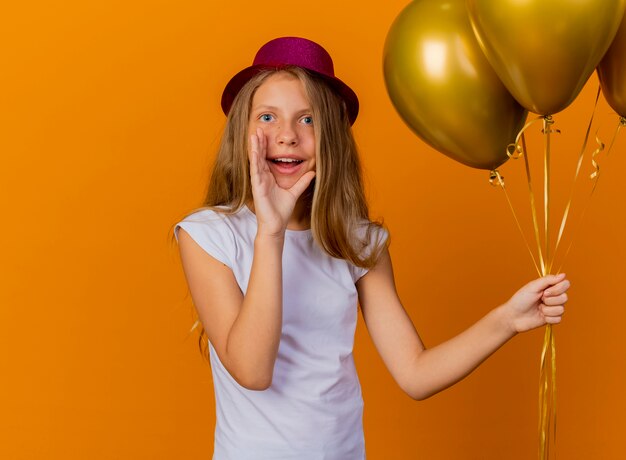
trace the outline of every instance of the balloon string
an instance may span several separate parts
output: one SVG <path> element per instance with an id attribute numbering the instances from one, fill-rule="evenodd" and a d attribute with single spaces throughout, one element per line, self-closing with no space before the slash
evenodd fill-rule
<path id="1" fill-rule="evenodd" d="M 573 242 L 577 234 L 589 204 L 598 184 L 600 168 L 595 159 L 598 154 L 604 149 L 604 145 L 597 135 L 596 130 L 596 140 L 598 147 L 592 154 L 592 164 L 595 170 L 590 176 L 590 179 L 594 181 L 592 190 L 587 198 L 583 211 L 575 229 L 562 262 L 556 273 L 560 273 L 562 267 L 569 254 Z M 556 360 L 555 339 L 553 333 L 551 338 L 552 368 L 552 393 L 554 428 L 553 434 L 556 447 Z M 620 117 L 605 156 L 608 158 L 620 130 L 626 126 L 626 117 Z M 589 135 L 589 127 L 586 135 Z M 543 371 L 543 361 L 542 363 L 542 373 Z M 596 105 L 598 98 L 596 97 Z"/>
<path id="2" fill-rule="evenodd" d="M 556 349 L 554 329 L 551 324 L 547 324 L 545 330 L 544 339 L 541 356 L 539 396 L 539 412 L 540 416 L 539 427 L 540 435 L 539 460 L 547 460 L 550 456 L 550 441 L 549 437 L 550 433 L 549 427 L 552 425 L 553 429 L 552 432 L 554 444 L 554 457 L 556 457 L 556 419 L 557 415 L 556 406 Z M 550 371 L 547 370 L 548 362 L 548 356 L 550 359 Z"/>
<path id="3" fill-rule="evenodd" d="M 549 233 L 549 224 L 550 220 L 549 213 L 550 208 L 549 204 L 550 192 L 550 135 L 553 131 L 549 128 L 554 122 L 551 116 L 544 116 L 543 121 L 544 146 L 544 233 L 545 255 L 545 260 L 546 262 L 550 260 L 549 249 L 550 249 L 549 240 L 550 242 Z M 549 272 L 546 270 L 543 273 L 544 276 Z"/>
<path id="4" fill-rule="evenodd" d="M 504 191 L 507 201 L 533 261 L 536 270 L 542 276 L 551 273 L 568 219 L 573 196 L 574 186 L 579 176 L 583 157 L 587 146 L 599 96 L 598 92 L 579 158 L 569 200 L 563 215 L 552 257 L 550 257 L 550 236 L 549 232 L 550 216 L 550 134 L 561 132 L 550 128 L 554 121 L 548 116 L 540 116 L 526 124 L 518 134 L 514 143 L 507 146 L 507 155 L 514 159 L 524 156 L 535 235 L 541 268 L 540 269 L 522 229 L 505 187 L 503 179 L 497 170 L 492 171 L 490 181 L 494 185 L 500 185 Z M 554 332 L 551 325 L 547 325 L 541 354 L 539 396 L 539 435 L 540 439 L 539 456 L 540 460 L 547 460 L 550 454 L 550 434 L 554 440 L 553 449 L 556 448 L 557 431 L 556 345 Z M 542 244 L 537 217 L 537 208 L 535 202 L 524 134 L 526 130 L 539 121 L 543 121 L 544 147 L 544 240 Z M 596 141 L 599 147 L 593 152 L 591 161 L 595 171 L 589 177 L 595 181 L 588 202 L 595 190 L 600 169 L 596 160 L 597 155 L 603 151 L 604 145 L 598 137 L 596 131 Z M 626 118 L 621 117 L 606 155 L 611 151 L 620 128 L 626 127 Z M 573 238 L 566 252 L 564 260 L 566 259 L 572 246 Z M 580 220 L 588 208 L 586 205 Z M 556 273 L 562 271 L 560 266 Z"/>
<path id="5" fill-rule="evenodd" d="M 600 85 L 599 84 L 594 105 L 584 139 L 579 155 L 575 175 L 572 184 L 568 201 L 561 222 L 554 251 L 553 256 L 548 265 L 548 272 L 550 272 L 554 263 L 562 238 L 569 215 L 574 193 L 576 183 L 578 179 L 588 141 L 591 128 L 594 118 L 601 90 Z M 592 163 L 596 169 L 595 176 L 599 168 L 594 160 L 596 154 L 600 152 L 603 149 L 597 149 L 592 156 Z"/>
<path id="6" fill-rule="evenodd" d="M 543 116 L 539 116 L 529 122 L 527 122 L 517 135 L 514 143 L 507 145 L 507 155 L 511 158 L 516 159 L 524 154 L 526 150 L 520 146 L 520 141 L 527 129 L 536 123 L 542 121 L 544 117 Z"/>
<path id="7" fill-rule="evenodd" d="M 595 157 L 604 149 L 604 145 L 600 139 L 598 138 L 596 133 L 596 141 L 599 147 L 592 153 L 592 164 L 596 170 L 590 175 L 590 179 L 594 180 L 593 188 L 587 198 L 580 217 L 574 229 L 570 242 L 557 272 L 560 272 L 570 252 L 573 243 L 576 238 L 578 231 L 586 213 L 593 195 L 597 187 L 600 175 L 599 174 L 600 170 L 599 166 L 595 160 Z M 615 130 L 605 156 L 608 158 L 618 134 L 620 130 L 626 126 L 626 117 L 620 117 L 618 124 Z"/>
<path id="8" fill-rule="evenodd" d="M 540 360 L 540 377 L 538 407 L 539 419 L 539 423 L 538 427 L 540 439 L 538 454 L 538 458 L 542 460 L 544 459 L 545 431 L 543 428 L 543 424 L 545 419 L 543 402 L 546 389 L 547 383 L 544 377 L 545 373 L 545 358 L 547 351 L 546 342 L 547 344 L 546 336 L 548 332 L 547 327 L 544 332 L 544 338 Z"/>
<path id="9" fill-rule="evenodd" d="M 505 186 L 504 179 L 501 175 L 498 170 L 493 170 L 490 174 L 490 183 L 494 186 L 499 185 L 503 190 L 508 204 L 518 228 L 521 235 L 528 250 L 536 270 L 539 276 L 541 276 L 541 271 L 538 266 L 535 258 L 529 243 L 523 231 L 516 213 L 510 199 Z"/>
<path id="10" fill-rule="evenodd" d="M 615 131 L 612 139 L 606 154 L 607 158 L 608 157 L 611 151 L 617 135 L 621 128 L 626 127 L 626 117 L 620 116 L 617 127 Z"/>
<path id="11" fill-rule="evenodd" d="M 534 192 L 533 190 L 530 170 L 525 139 L 525 131 L 538 122 L 542 121 L 545 117 L 539 116 L 525 125 L 518 134 L 514 143 L 507 146 L 507 155 L 511 158 L 516 159 L 522 156 L 524 157 L 527 180 L 533 225 L 539 260 L 541 265 L 541 270 L 538 270 L 539 276 L 545 275 L 546 271 L 540 236 Z M 533 257 L 536 267 L 537 265 Z"/>
<path id="12" fill-rule="evenodd" d="M 550 168 L 550 134 L 561 132 L 551 128 L 554 123 L 550 116 L 540 116 L 527 123 L 517 135 L 514 143 L 507 146 L 507 154 L 510 158 L 517 159 L 521 156 L 524 157 L 535 239 L 539 258 L 540 268 L 531 250 L 506 192 L 502 178 L 497 171 L 492 171 L 492 184 L 497 179 L 499 184 L 503 189 L 519 230 L 523 237 L 539 276 L 544 276 L 548 273 L 547 266 L 549 251 L 549 212 Z M 539 403 L 539 460 L 547 460 L 550 450 L 550 426 L 554 426 L 553 436 L 556 441 L 556 390 L 555 386 L 556 378 L 556 358 L 554 337 L 551 325 L 547 325 L 546 328 L 540 362 Z M 530 168 L 525 139 L 525 131 L 540 120 L 543 124 L 544 151 L 544 240 L 542 245 L 536 202 L 534 194 Z M 547 372 L 550 365 L 551 372 Z"/>
<path id="13" fill-rule="evenodd" d="M 556 377 L 556 351 L 555 336 L 555 332 L 551 324 L 549 328 L 551 332 L 551 359 L 552 381 L 552 403 L 553 425 L 554 455 L 556 459 L 556 445 L 557 423 L 557 413 L 556 396 L 557 392 Z"/>
<path id="14" fill-rule="evenodd" d="M 545 334 L 540 367 L 540 389 L 539 394 L 540 434 L 539 459 L 544 460 L 549 459 L 550 447 L 550 428 L 556 408 L 552 397 L 555 393 L 554 382 L 551 378 L 556 372 L 556 363 L 552 354 L 553 349 L 550 345 L 552 341 L 552 327 L 548 323 Z M 551 116 L 544 116 L 543 120 L 544 152 L 543 164 L 544 180 L 544 246 L 545 250 L 542 268 L 542 276 L 548 275 L 547 264 L 550 257 L 549 251 L 550 237 L 549 232 L 550 214 L 550 156 L 551 150 L 550 135 L 554 132 L 551 128 L 554 122 Z M 549 354 L 551 358 L 551 373 L 547 372 L 547 362 Z"/>
<path id="15" fill-rule="evenodd" d="M 525 169 L 526 170 L 527 182 L 529 193 L 529 197 L 531 208 L 531 212 L 533 223 L 534 233 L 537 246 L 538 254 L 540 260 L 541 266 L 540 276 L 544 276 L 546 271 L 540 237 L 539 227 L 537 215 L 537 208 L 535 200 L 535 195 L 533 190 L 528 155 L 524 155 Z M 526 152 L 526 144 L 525 137 L 522 133 L 521 139 L 524 152 Z"/>

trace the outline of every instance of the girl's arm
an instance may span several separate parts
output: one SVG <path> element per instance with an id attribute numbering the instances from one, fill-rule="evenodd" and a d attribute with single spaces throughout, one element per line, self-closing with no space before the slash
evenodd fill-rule
<path id="1" fill-rule="evenodd" d="M 551 275 L 535 280 L 521 288 L 508 302 L 494 309 L 472 326 L 452 339 L 430 349 L 426 349 L 398 297 L 395 286 L 390 254 L 385 250 L 376 266 L 356 283 L 364 319 L 373 341 L 387 367 L 400 387 L 414 399 L 422 400 L 452 385 L 465 377 L 501 346 L 518 333 L 538 327 L 548 323 L 554 324 L 560 322 L 567 296 L 569 284 L 564 275 Z"/>
<path id="2" fill-rule="evenodd" d="M 239 384 L 251 390 L 264 390 L 271 384 L 273 370 L 278 348 L 282 319 L 282 240 L 278 238 L 257 237 L 254 244 L 254 255 L 247 292 L 243 295 L 231 269 L 205 252 L 181 227 L 178 240 L 182 263 L 192 299 L 207 336 L 225 368 Z"/>
<path id="3" fill-rule="evenodd" d="M 245 296 L 241 291 L 231 270 L 204 251 L 183 229 L 179 229 L 179 246 L 183 267 L 194 303 L 208 338 L 226 369 L 239 384 L 251 390 L 264 390 L 271 385 L 274 366 L 278 350 L 282 324 L 282 256 L 285 230 L 297 199 L 306 188 L 314 176 L 313 172 L 306 173 L 290 190 L 279 189 L 268 168 L 266 159 L 267 140 L 260 129 L 256 135 L 251 136 L 250 164 L 251 168 L 251 182 L 258 225 L 250 276 Z"/>

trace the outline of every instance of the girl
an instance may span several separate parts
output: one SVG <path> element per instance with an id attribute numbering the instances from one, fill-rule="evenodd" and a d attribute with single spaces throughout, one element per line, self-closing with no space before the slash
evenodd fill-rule
<path id="1" fill-rule="evenodd" d="M 359 162 L 350 127 L 358 115 L 358 99 L 352 90 L 334 75 L 332 59 L 320 45 L 302 38 L 284 37 L 270 41 L 258 51 L 252 66 L 241 71 L 225 86 L 221 105 L 228 118 L 203 209 L 189 215 L 175 227 L 187 283 L 208 341 L 216 398 L 215 459 L 326 459 L 349 460 L 365 458 L 362 419 L 363 402 L 352 354 L 358 300 L 369 332 L 388 369 L 402 389 L 414 399 L 422 400 L 462 379 L 518 332 L 561 321 L 569 283 L 563 275 L 550 275 L 531 282 L 467 330 L 447 342 L 426 350 L 396 294 L 386 230 L 369 218 L 362 185 Z"/>

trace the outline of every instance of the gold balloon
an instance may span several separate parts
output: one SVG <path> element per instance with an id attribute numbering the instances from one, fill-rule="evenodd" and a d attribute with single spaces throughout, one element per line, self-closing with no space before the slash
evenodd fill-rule
<path id="1" fill-rule="evenodd" d="M 467 0 L 469 15 L 476 35 L 487 58 L 511 94 L 528 110 L 543 115 L 551 115 L 564 109 L 574 100 L 608 49 L 622 20 L 626 4 L 626 0 Z"/>
<path id="2" fill-rule="evenodd" d="M 597 70 L 603 93 L 608 103 L 620 116 L 626 117 L 626 15 L 609 49 L 603 58 Z"/>
<path id="3" fill-rule="evenodd" d="M 387 36 L 384 52 L 384 74 L 388 92 L 397 111 L 412 130 L 428 143 L 451 158 L 471 167 L 492 170 L 507 160 L 506 146 L 513 142 L 525 119 L 527 113 L 510 95 L 486 60 L 473 34 L 465 6 L 465 0 L 417 0 L 408 5 L 394 21 Z"/>

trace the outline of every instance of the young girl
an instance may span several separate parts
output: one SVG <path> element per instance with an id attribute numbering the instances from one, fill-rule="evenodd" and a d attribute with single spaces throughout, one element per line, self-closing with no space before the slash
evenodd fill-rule
<path id="1" fill-rule="evenodd" d="M 234 76 L 223 91 L 222 107 L 228 118 L 203 209 L 189 215 L 175 227 L 187 283 L 208 341 L 216 399 L 215 460 L 308 459 L 364 460 L 365 456 L 362 420 L 363 401 L 352 355 L 358 301 L 370 335 L 394 379 L 409 396 L 420 401 L 461 380 L 516 333 L 561 321 L 569 283 L 563 275 L 552 275 L 532 281 L 466 331 L 440 345 L 426 350 L 396 294 L 386 230 L 369 219 L 351 126 L 358 114 L 358 99 L 352 90 L 334 75 L 332 59 L 320 45 L 302 38 L 284 37 L 270 41 L 259 50 L 252 65 Z"/>

